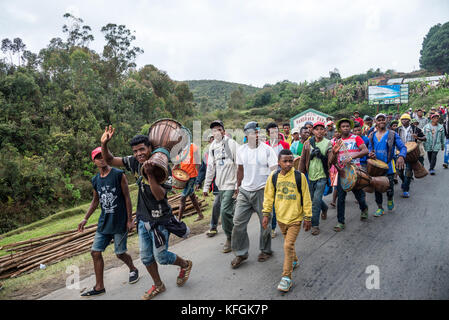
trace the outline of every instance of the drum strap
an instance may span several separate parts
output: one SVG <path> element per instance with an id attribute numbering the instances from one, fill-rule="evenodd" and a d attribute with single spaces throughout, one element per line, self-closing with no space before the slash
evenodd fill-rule
<path id="1" fill-rule="evenodd" d="M 166 149 L 162 147 L 160 147 L 156 149 L 150 154 L 152 155 L 158 152 L 164 153 L 167 157 L 170 162 L 170 152 Z"/>

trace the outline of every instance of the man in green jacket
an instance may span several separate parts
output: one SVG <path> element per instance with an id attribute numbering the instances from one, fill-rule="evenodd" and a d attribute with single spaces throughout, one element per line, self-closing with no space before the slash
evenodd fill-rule
<path id="1" fill-rule="evenodd" d="M 428 155 L 428 159 L 430 164 L 429 171 L 430 175 L 435 175 L 434 166 L 435 168 L 438 152 L 440 150 L 444 151 L 445 138 L 443 126 L 439 122 L 440 115 L 437 113 L 431 114 L 431 122 L 425 125 L 423 129 L 423 132 L 426 137 L 426 141 L 424 144 L 424 148 Z"/>

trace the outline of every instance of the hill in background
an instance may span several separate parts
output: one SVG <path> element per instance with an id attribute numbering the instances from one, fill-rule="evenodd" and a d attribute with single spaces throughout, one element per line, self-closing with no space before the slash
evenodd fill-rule
<path id="1" fill-rule="evenodd" d="M 199 105 L 201 110 L 208 111 L 226 108 L 231 97 L 232 92 L 237 91 L 241 88 L 244 95 L 249 96 L 254 94 L 261 89 L 253 86 L 217 80 L 188 80 L 183 82 L 187 83 L 196 103 Z"/>

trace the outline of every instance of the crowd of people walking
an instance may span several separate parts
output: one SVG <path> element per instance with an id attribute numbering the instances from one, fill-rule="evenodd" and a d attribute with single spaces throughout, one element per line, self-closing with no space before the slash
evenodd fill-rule
<path id="1" fill-rule="evenodd" d="M 113 127 L 107 127 L 101 139 L 101 146 L 92 152 L 91 156 L 100 171 L 92 180 L 94 194 L 91 206 L 79 227 L 80 232 L 99 203 L 102 210 L 92 251 L 97 282 L 93 289 L 82 295 L 91 296 L 105 293 L 101 253 L 114 238 L 116 256 L 129 266 L 131 284 L 139 279 L 138 271 L 126 251 L 126 233 L 134 227 L 131 220 L 129 195 L 126 177 L 122 171 L 111 167 L 122 167 L 135 175 L 138 184 L 137 223 L 141 260 L 155 283 L 142 298 L 151 299 L 166 290 L 159 275 L 158 264 L 177 265 L 180 269 L 176 284 L 181 287 L 188 279 L 194 263 L 168 250 L 168 238 L 171 233 L 184 238 L 189 234 L 189 229 L 182 221 L 186 198 L 190 197 L 201 221 L 204 217 L 194 192 L 201 189 L 204 197 L 214 194 L 214 200 L 207 237 L 214 237 L 218 232 L 219 218 L 226 238 L 222 253 L 234 253 L 229 266 L 235 270 L 249 258 L 250 241 L 247 229 L 252 215 L 256 212 L 260 225 L 258 262 L 266 262 L 273 254 L 271 243 L 278 229 L 283 237 L 284 259 L 278 290 L 288 292 L 292 285 L 292 270 L 298 266 L 295 244 L 301 229 L 315 236 L 320 235 L 320 220 L 327 219 L 329 208 L 336 208 L 337 220 L 333 230 L 338 233 L 346 229 L 345 206 L 347 193 L 352 191 L 358 204 L 362 221 L 369 219 L 370 211 L 366 201 L 367 189 L 361 188 L 347 189 L 343 169 L 350 166 L 367 173 L 371 161 L 375 160 L 386 166 L 382 174 L 387 184 L 385 191 L 373 190 L 377 210 L 371 210 L 373 217 L 380 217 L 386 213 L 382 193 L 386 193 L 388 211 L 394 210 L 394 186 L 401 180 L 402 198 L 413 197 L 412 182 L 416 177 L 416 164 L 409 159 L 409 143 L 415 143 L 418 147 L 416 151 L 420 165 L 426 165 L 431 176 L 438 172 L 436 164 L 439 151 L 445 151 L 443 168 L 447 169 L 449 164 L 449 131 L 448 108 L 430 108 L 427 114 L 424 109 L 410 110 L 401 115 L 382 114 L 361 117 L 357 111 L 349 118 L 334 119 L 328 118 L 326 122 L 306 122 L 304 126 L 291 128 L 289 123 L 282 124 L 282 132 L 276 122 L 268 123 L 263 130 L 256 121 L 249 121 L 243 128 L 245 140 L 242 146 L 227 134 L 225 124 L 220 120 L 211 121 L 207 147 L 202 155 L 199 147 L 192 143 L 187 158 L 174 168 L 184 170 L 189 177 L 181 197 L 181 209 L 175 218 L 166 197 L 171 188 L 170 180 L 160 185 L 151 173 L 153 164 L 149 160 L 153 150 L 147 136 L 137 135 L 130 143 L 134 155 L 114 158 L 107 145 L 114 135 Z M 323 199 L 327 195 L 333 195 L 329 204 Z"/>

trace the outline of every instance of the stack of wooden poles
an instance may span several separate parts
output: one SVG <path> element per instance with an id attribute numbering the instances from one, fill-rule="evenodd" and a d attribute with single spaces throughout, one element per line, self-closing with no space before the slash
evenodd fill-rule
<path id="1" fill-rule="evenodd" d="M 9 253 L 4 256 L 0 257 L 0 279 L 5 279 L 19 276 L 24 273 L 36 270 L 40 268 L 41 264 L 46 265 L 52 264 L 71 257 L 90 251 L 97 228 L 97 223 L 84 228 L 84 232 L 78 232 L 78 229 L 57 233 L 42 237 L 5 245 L 0 248 L 0 250 L 4 250 Z M 180 195 L 175 195 L 168 198 L 168 202 L 172 207 L 175 217 L 179 214 Z M 186 206 L 183 217 L 194 215 L 196 211 L 189 197 L 186 200 Z M 202 199 L 199 203 L 203 211 L 207 205 Z M 135 229 L 127 235 L 130 236 L 137 232 Z M 133 217 L 136 217 L 134 212 Z"/>

